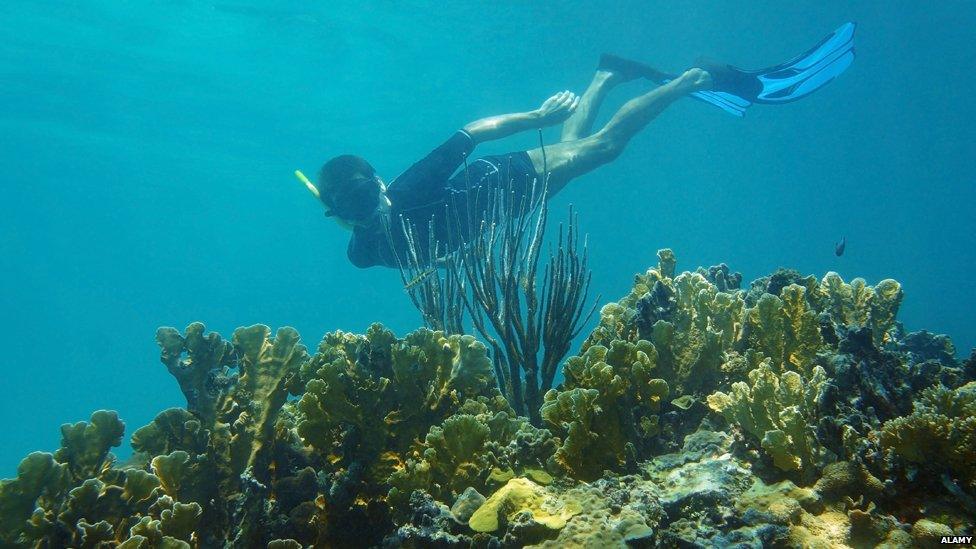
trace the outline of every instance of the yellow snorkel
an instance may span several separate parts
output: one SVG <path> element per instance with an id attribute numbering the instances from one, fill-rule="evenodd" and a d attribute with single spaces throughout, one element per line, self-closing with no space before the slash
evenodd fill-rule
<path id="1" fill-rule="evenodd" d="M 295 177 L 301 182 L 316 199 L 320 200 L 320 192 L 313 184 L 304 174 L 301 170 L 295 170 L 294 173 Z"/>
<path id="2" fill-rule="evenodd" d="M 301 170 L 295 170 L 293 175 L 298 179 L 326 210 L 326 215 L 330 217 L 332 216 L 328 211 L 324 203 L 320 201 L 321 196 L 319 191 L 315 185 L 307 178 Z M 348 230 L 352 230 L 353 226 L 342 219 L 337 217 L 334 217 L 337 223 L 342 227 Z"/>

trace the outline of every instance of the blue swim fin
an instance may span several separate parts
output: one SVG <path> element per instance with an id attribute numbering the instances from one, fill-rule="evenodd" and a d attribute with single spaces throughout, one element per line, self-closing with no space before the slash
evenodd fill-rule
<path id="1" fill-rule="evenodd" d="M 713 89 L 690 94 L 695 98 L 714 105 L 736 116 L 743 116 L 745 109 L 754 103 L 776 104 L 794 101 L 806 96 L 827 84 L 847 69 L 854 60 L 854 41 L 855 23 L 847 22 L 808 51 L 784 63 L 768 68 L 756 70 L 747 70 L 703 59 L 695 65 L 709 72 L 713 79 Z"/>

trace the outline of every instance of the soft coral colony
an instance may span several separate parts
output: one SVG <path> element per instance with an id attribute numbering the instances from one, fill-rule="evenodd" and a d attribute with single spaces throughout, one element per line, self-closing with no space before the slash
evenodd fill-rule
<path id="1" fill-rule="evenodd" d="M 941 536 L 973 534 L 976 498 L 976 356 L 960 363 L 949 339 L 924 332 L 905 333 L 895 319 L 903 295 L 899 283 L 889 279 L 872 286 L 831 273 L 819 279 L 783 269 L 740 290 L 740 278 L 723 266 L 676 274 L 674 254 L 663 249 L 657 266 L 636 277 L 630 294 L 601 308 L 599 322 L 577 354 L 562 362 L 563 383 L 545 392 L 533 421 L 515 412 L 496 382 L 496 370 L 484 345 L 472 336 L 421 329 L 401 338 L 377 324 L 364 334 L 328 333 L 311 355 L 294 329 L 238 328 L 228 341 L 195 322 L 182 333 L 166 327 L 156 333 L 162 360 L 186 396 L 186 407 L 166 410 L 131 436 L 134 458 L 119 464 L 109 451 L 122 441 L 124 426 L 114 412 L 96 411 L 89 421 L 63 425 L 61 446 L 54 454 L 35 452 L 22 460 L 16 477 L 0 483 L 0 543 L 12 547 L 327 547 L 696 546 L 795 546 L 908 547 L 936 544 Z"/>

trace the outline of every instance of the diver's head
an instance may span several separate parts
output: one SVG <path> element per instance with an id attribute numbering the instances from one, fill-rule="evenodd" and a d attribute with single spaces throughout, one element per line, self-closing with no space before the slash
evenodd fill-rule
<path id="1" fill-rule="evenodd" d="M 390 203 L 385 195 L 386 187 L 373 168 L 365 159 L 352 155 L 341 155 L 330 160 L 322 166 L 318 179 L 318 186 L 320 198 L 326 209 L 325 216 L 336 218 L 341 224 L 352 225 L 364 225 L 378 211 Z"/>

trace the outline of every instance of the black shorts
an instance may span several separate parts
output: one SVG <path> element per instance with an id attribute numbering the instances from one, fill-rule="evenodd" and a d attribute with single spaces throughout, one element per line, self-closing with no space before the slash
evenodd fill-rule
<path id="1" fill-rule="evenodd" d="M 530 158 L 526 151 L 519 151 L 499 155 L 487 156 L 474 161 L 487 168 L 486 164 L 492 166 L 510 181 L 518 181 L 524 183 L 530 183 L 534 180 L 538 180 L 541 186 L 541 179 L 536 171 Z"/>
<path id="2" fill-rule="evenodd" d="M 485 156 L 468 163 L 466 170 L 462 170 L 451 179 L 451 187 L 460 191 L 466 191 L 469 202 L 475 194 L 479 196 L 478 202 L 484 204 L 483 199 L 500 189 L 511 189 L 517 198 L 529 196 L 537 197 L 542 194 L 544 183 L 543 178 L 537 173 L 527 152 L 519 151 L 499 155 Z"/>

